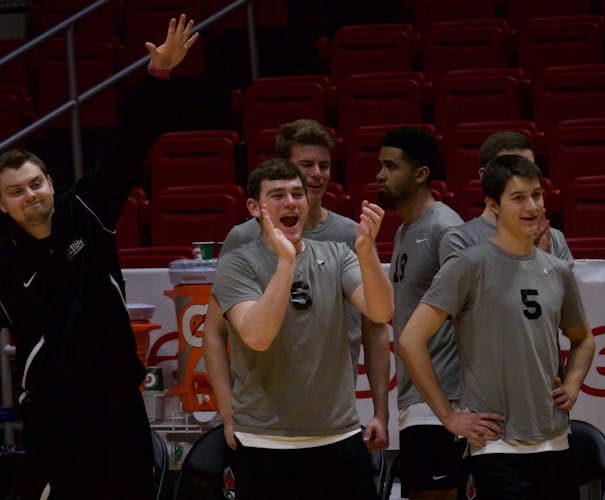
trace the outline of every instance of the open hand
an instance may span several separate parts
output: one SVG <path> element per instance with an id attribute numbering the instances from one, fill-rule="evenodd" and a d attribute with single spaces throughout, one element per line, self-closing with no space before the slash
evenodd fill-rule
<path id="1" fill-rule="evenodd" d="M 165 41 L 157 48 L 152 42 L 146 42 L 145 45 L 149 53 L 154 68 L 161 70 L 170 70 L 177 66 L 184 58 L 188 50 L 196 41 L 199 37 L 199 33 L 197 32 L 190 36 L 190 32 L 193 25 L 193 19 L 186 23 L 186 16 L 182 13 L 177 24 L 177 22 L 173 17 L 169 22 L 168 28 Z"/>
<path id="2" fill-rule="evenodd" d="M 263 229 L 263 236 L 268 247 L 276 254 L 278 258 L 284 258 L 294 262 L 296 255 L 296 249 L 292 242 L 290 242 L 279 228 L 275 227 L 269 215 L 265 204 L 264 203 L 260 205 L 261 217 L 261 222 Z"/>

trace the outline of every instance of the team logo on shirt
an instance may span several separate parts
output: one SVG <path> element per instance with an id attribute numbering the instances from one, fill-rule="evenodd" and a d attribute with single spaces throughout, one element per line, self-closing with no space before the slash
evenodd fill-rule
<path id="1" fill-rule="evenodd" d="M 84 248 L 85 244 L 83 240 L 81 239 L 77 239 L 70 243 L 70 244 L 67 249 L 67 259 L 70 261 Z"/>

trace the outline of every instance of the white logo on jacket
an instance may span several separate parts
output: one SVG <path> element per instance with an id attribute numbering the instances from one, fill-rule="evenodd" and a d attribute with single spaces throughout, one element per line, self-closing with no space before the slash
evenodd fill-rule
<path id="1" fill-rule="evenodd" d="M 67 253 L 67 257 L 70 262 L 84 247 L 86 245 L 82 239 L 76 239 L 68 246 Z"/>

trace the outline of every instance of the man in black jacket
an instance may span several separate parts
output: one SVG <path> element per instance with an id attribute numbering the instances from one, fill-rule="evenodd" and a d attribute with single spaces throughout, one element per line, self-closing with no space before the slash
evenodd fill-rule
<path id="1" fill-rule="evenodd" d="M 193 24 L 182 17 L 170 21 L 166 38 L 161 47 L 146 43 L 150 56 L 149 73 L 137 91 L 137 106 L 130 110 L 128 123 L 120 123 L 119 138 L 99 166 L 86 174 L 66 196 L 55 197 L 52 181 L 43 162 L 30 152 L 12 150 L 0 155 L 0 210 L 10 216 L 12 226 L 0 241 L 0 324 L 7 324 L 15 342 L 17 368 L 23 392 L 19 398 L 24 425 L 26 456 L 23 477 L 23 499 L 40 498 L 41 490 L 50 488 L 51 499 L 150 499 L 152 495 L 152 450 L 149 426 L 139 389 L 145 371 L 138 358 L 126 306 L 115 241 L 115 228 L 122 206 L 136 179 L 138 165 L 142 165 L 145 154 L 163 130 L 162 110 L 167 104 L 167 79 L 170 72 L 185 56 L 199 34 L 189 35 Z"/>

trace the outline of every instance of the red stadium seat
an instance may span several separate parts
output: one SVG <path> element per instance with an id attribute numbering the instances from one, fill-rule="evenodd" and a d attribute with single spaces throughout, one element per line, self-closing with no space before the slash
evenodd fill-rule
<path id="1" fill-rule="evenodd" d="M 556 127 L 560 121 L 587 118 L 598 118 L 605 117 L 605 65 L 588 65 L 584 66 L 565 66 L 548 68 L 537 78 L 533 94 L 534 108 L 533 112 L 534 118 L 541 128 L 548 132 Z"/>
<path id="2" fill-rule="evenodd" d="M 521 116 L 521 107 L 522 81 L 519 76 L 518 70 L 514 68 L 455 71 L 448 72 L 442 80 L 435 84 L 435 123 L 438 130 L 446 133 L 459 124 L 465 122 L 519 120 Z"/>
<path id="3" fill-rule="evenodd" d="M 475 20 L 437 23 L 433 24 L 424 37 L 424 72 L 430 80 L 436 80 L 450 70 L 504 67 L 508 65 L 509 53 L 509 47 L 511 43 L 511 34 L 506 21 L 495 19 L 491 20 Z"/>
<path id="4" fill-rule="evenodd" d="M 29 93 L 30 79 L 29 73 L 30 69 L 30 57 L 27 55 L 22 55 L 13 60 L 0 68 L 0 85 L 15 85 L 23 87 L 27 93 Z M 24 39 L 0 39 L 0 59 L 25 44 L 28 41 Z"/>
<path id="5" fill-rule="evenodd" d="M 435 22 L 468 20 L 469 19 L 490 19 L 496 17 L 496 4 L 495 0 L 416 0 L 414 15 L 416 29 L 424 34 Z"/>
<path id="6" fill-rule="evenodd" d="M 210 184 L 206 185 L 172 186 L 162 191 L 163 194 L 177 196 L 187 194 L 194 194 L 198 193 L 204 195 L 216 193 L 230 196 L 236 200 L 240 210 L 240 216 L 243 220 L 251 216 L 250 215 L 246 203 L 246 194 L 244 190 L 240 185 L 234 184 Z"/>
<path id="7" fill-rule="evenodd" d="M 75 44 L 77 79 L 79 93 L 89 89 L 115 73 L 117 69 L 117 52 L 119 43 L 115 36 L 107 35 L 105 36 L 77 37 Z M 68 82 L 65 39 L 53 39 L 40 46 L 38 57 L 39 81 L 39 110 L 42 115 L 51 111 L 68 100 Z M 85 127 L 110 127 L 116 124 L 116 91 L 115 87 L 111 87 L 82 104 L 80 117 L 81 125 Z M 52 121 L 50 126 L 63 127 L 68 126 L 69 120 L 67 115 Z"/>
<path id="8" fill-rule="evenodd" d="M 345 140 L 360 126 L 392 124 L 396 126 L 402 123 L 418 123 L 423 121 L 423 108 L 427 83 L 421 73 L 412 72 L 402 73 L 375 73 L 363 75 L 354 75 L 345 82 L 339 92 L 338 101 L 338 130 Z"/>
<path id="9" fill-rule="evenodd" d="M 564 194 L 563 219 L 564 231 L 567 237 L 573 237 L 602 236 L 605 232 L 605 175 L 576 178 L 572 184 L 567 187 Z"/>
<path id="10" fill-rule="evenodd" d="M 456 193 L 464 191 L 469 181 L 478 179 L 479 161 L 479 150 L 484 141 L 493 133 L 500 131 L 513 131 L 525 134 L 535 143 L 539 134 L 535 123 L 528 121 L 486 121 L 482 122 L 462 123 L 453 128 L 445 137 L 445 175 L 450 189 Z"/>
<path id="11" fill-rule="evenodd" d="M 531 20 L 521 30 L 519 36 L 519 64 L 529 76 L 536 76 L 547 67 L 555 66 L 597 64 L 603 61 L 602 45 L 603 41 L 603 18 L 599 16 L 586 16 L 573 22 L 564 18 L 547 18 Z"/>
<path id="12" fill-rule="evenodd" d="M 548 157 L 549 155 L 549 176 L 558 188 L 564 191 L 572 182 L 574 178 L 579 177 L 605 174 L 605 117 L 601 119 L 567 120 L 560 122 L 558 127 L 550 134 Z"/>
<path id="13" fill-rule="evenodd" d="M 204 194 L 196 192 L 184 194 L 160 194 L 153 197 L 151 204 L 151 238 L 153 246 L 189 245 L 195 241 L 223 241 L 231 228 L 242 221 L 240 205 L 234 197 L 223 193 L 212 193 Z"/>
<path id="14" fill-rule="evenodd" d="M 149 202 L 145 193 L 141 188 L 133 188 L 133 189 L 123 206 L 121 214 L 116 227 L 116 240 L 118 248 L 126 248 L 139 247 L 145 245 L 145 226 L 148 222 L 148 218 Z"/>
<path id="15" fill-rule="evenodd" d="M 244 140 L 249 143 L 260 132 L 267 129 L 277 129 L 281 124 L 301 118 L 310 118 L 324 124 L 326 120 L 326 90 L 320 83 L 303 81 L 303 82 L 278 81 L 268 82 L 256 81 L 244 91 L 243 106 L 243 120 Z"/>
<path id="16" fill-rule="evenodd" d="M 235 149 L 240 137 L 233 131 L 209 130 L 173 132 L 164 134 L 157 140 L 152 149 L 150 155 L 152 172 L 152 192 L 154 196 L 170 186 L 185 186 L 207 184 L 236 184 Z"/>
<path id="17" fill-rule="evenodd" d="M 547 16 L 566 16 L 578 14 L 589 14 L 591 6 L 589 0 L 576 0 L 572 1 L 566 0 L 507 0 L 508 14 L 507 18 L 511 27 L 518 29 L 525 25 L 529 19 Z"/>
<path id="18" fill-rule="evenodd" d="M 368 25 L 346 26 L 339 29 L 334 36 L 330 44 L 330 73 L 335 84 L 339 87 L 352 75 L 356 74 L 409 71 L 411 66 L 413 39 L 413 28 L 406 24 L 386 24 L 384 25 Z"/>
<path id="19" fill-rule="evenodd" d="M 127 248 L 119 249 L 118 255 L 121 268 L 168 268 L 171 261 L 178 259 L 191 259 L 195 258 L 195 252 L 191 246 L 161 246 L 157 247 L 149 247 Z"/>

